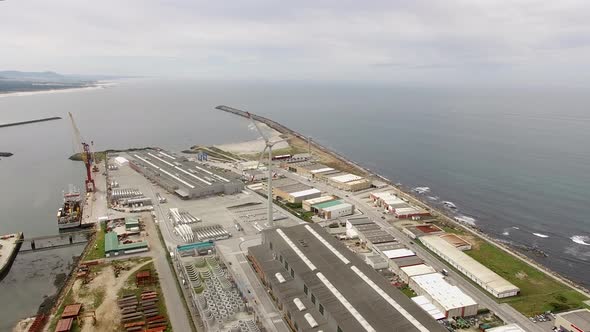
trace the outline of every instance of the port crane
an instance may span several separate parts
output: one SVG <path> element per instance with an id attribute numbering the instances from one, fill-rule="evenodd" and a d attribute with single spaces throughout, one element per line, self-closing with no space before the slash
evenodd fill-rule
<path id="1" fill-rule="evenodd" d="M 75 143 L 77 152 L 80 153 L 81 158 L 85 165 L 86 169 L 86 174 L 85 187 L 87 192 L 94 192 L 96 188 L 94 180 L 92 176 L 94 156 L 92 152 L 89 144 L 83 142 L 78 128 L 72 114 L 68 112 L 71 122 L 73 130 Z M 97 170 L 96 164 L 93 168 Z"/>

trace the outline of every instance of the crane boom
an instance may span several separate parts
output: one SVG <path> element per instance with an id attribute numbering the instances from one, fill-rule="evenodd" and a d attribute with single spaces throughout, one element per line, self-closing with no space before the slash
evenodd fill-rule
<path id="1" fill-rule="evenodd" d="M 70 118 L 74 135 L 74 139 L 77 146 L 76 152 L 80 154 L 81 158 L 85 165 L 86 169 L 86 178 L 85 183 L 87 192 L 94 192 L 96 188 L 94 180 L 92 177 L 92 164 L 93 160 L 92 155 L 90 149 L 90 145 L 82 141 L 80 133 L 72 114 L 69 112 L 68 114 Z"/>

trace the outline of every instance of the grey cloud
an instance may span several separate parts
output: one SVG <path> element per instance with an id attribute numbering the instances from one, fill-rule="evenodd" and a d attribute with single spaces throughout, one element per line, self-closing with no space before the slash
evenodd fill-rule
<path id="1" fill-rule="evenodd" d="M 572 79 L 570 72 L 588 68 L 590 21 L 585 19 L 590 9 L 590 3 L 583 0 L 558 1 L 462 0 L 429 1 L 425 0 L 364 1 L 350 0 L 315 0 L 287 1 L 255 0 L 233 1 L 207 1 L 105 0 L 99 3 L 87 0 L 30 0 L 3 2 L 0 6 L 0 63 L 6 69 L 47 70 L 83 73 L 101 71 L 116 74 L 245 78 L 262 78 L 336 80 L 341 79 L 438 81 L 442 70 L 453 71 L 452 79 L 462 80 L 523 78 Z"/>

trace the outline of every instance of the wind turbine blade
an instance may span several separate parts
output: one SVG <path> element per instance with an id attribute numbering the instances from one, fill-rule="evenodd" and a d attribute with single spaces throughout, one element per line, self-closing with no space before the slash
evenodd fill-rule
<path id="1" fill-rule="evenodd" d="M 260 154 L 259 160 L 257 165 L 256 168 L 257 170 L 262 162 L 263 157 L 264 159 L 264 155 L 268 147 L 269 146 L 265 146 L 265 147 L 261 153 Z"/>
<path id="2" fill-rule="evenodd" d="M 250 117 L 249 117 L 252 123 L 256 128 L 265 141 L 266 142 L 270 141 L 269 140 L 268 138 L 261 129 L 258 124 L 253 118 L 251 114 L 250 113 Z"/>

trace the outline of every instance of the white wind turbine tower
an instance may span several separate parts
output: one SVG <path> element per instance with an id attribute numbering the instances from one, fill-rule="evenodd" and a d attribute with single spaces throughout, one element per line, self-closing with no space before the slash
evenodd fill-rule
<path id="1" fill-rule="evenodd" d="M 259 161 L 256 168 L 258 169 L 262 161 L 265 152 L 268 148 L 268 189 L 267 193 L 268 205 L 268 219 L 269 227 L 274 227 L 273 210 L 272 180 L 273 175 L 272 170 L 272 147 L 276 144 L 284 141 L 287 139 L 283 139 L 271 142 L 269 138 L 261 129 L 253 118 L 251 114 L 248 113 L 250 119 L 253 124 L 264 140 L 265 142 L 265 147 L 260 155 Z"/>

